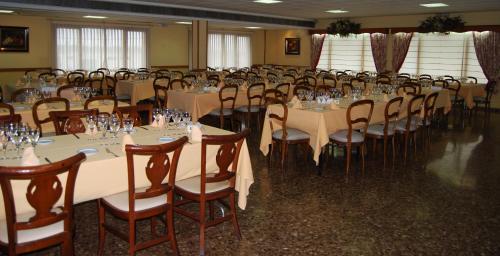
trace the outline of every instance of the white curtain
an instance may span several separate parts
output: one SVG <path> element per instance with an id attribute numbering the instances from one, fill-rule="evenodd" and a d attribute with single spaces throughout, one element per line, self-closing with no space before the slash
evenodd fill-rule
<path id="1" fill-rule="evenodd" d="M 99 68 L 106 67 L 110 69 L 116 69 L 124 67 L 132 69 L 147 67 L 147 30 L 134 28 L 108 28 L 75 26 L 57 25 L 55 34 L 57 67 L 66 70 L 83 69 L 91 71 Z"/>
<path id="2" fill-rule="evenodd" d="M 225 33 L 220 33 L 210 32 L 208 36 L 208 42 L 207 63 L 209 67 L 218 68 L 227 68 L 234 67 L 238 68 L 249 67 L 251 66 L 251 40 L 250 35 L 245 35 Z"/>

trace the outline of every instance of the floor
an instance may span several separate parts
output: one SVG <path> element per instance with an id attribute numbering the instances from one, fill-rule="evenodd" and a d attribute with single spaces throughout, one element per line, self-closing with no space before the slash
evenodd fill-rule
<path id="1" fill-rule="evenodd" d="M 252 134 L 249 145 L 251 152 L 255 181 L 248 199 L 247 210 L 237 212 L 244 240 L 238 241 L 232 233 L 232 226 L 228 223 L 209 229 L 207 247 L 210 255 L 500 255 L 500 131 L 500 114 L 491 114 L 488 118 L 479 112 L 477 117 L 460 122 L 450 118 L 448 129 L 434 129 L 432 147 L 426 154 L 420 149 L 416 159 L 412 154 L 405 168 L 399 161 L 394 168 L 383 169 L 379 154 L 373 156 L 369 150 L 365 175 L 355 171 L 346 185 L 344 181 L 344 159 L 341 151 L 326 163 L 319 177 L 311 159 L 304 161 L 300 150 L 297 159 L 289 158 L 288 170 L 284 173 L 276 167 L 268 168 L 265 157 L 258 150 L 259 134 Z M 97 251 L 97 214 L 95 201 L 77 205 L 75 211 L 76 225 L 75 247 L 76 255 L 95 255 Z M 181 216 L 176 216 L 176 232 L 181 254 L 195 256 L 198 252 L 198 227 Z M 108 235 L 105 247 L 105 255 L 127 255 L 127 244 L 112 235 Z M 171 251 L 167 244 L 138 252 L 138 255 L 170 255 Z M 149 222 L 138 223 L 140 237 L 148 234 Z M 57 247 L 36 254 L 39 255 L 58 255 Z M 355 160 L 353 169 L 359 171 L 359 161 Z M 296 155 L 292 148 L 290 157 Z M 117 223 L 125 228 L 125 223 Z"/>

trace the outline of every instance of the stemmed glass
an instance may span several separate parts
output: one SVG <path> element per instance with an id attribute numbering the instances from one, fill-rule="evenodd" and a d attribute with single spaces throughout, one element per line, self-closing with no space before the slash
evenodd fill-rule
<path id="1" fill-rule="evenodd" d="M 20 155 L 20 147 L 24 139 L 24 135 L 23 137 L 19 132 L 16 132 L 12 134 L 11 138 L 11 142 L 15 145 L 18 158 Z"/>
<path id="2" fill-rule="evenodd" d="M 117 138 L 117 133 L 119 132 L 120 128 L 120 120 L 118 118 L 114 117 L 111 118 L 110 127 L 110 131 L 112 134 L 113 138 Z"/>
<path id="3" fill-rule="evenodd" d="M 28 140 L 35 149 L 36 147 L 40 137 L 40 133 L 39 130 L 35 129 L 28 132 L 28 137 L 27 135 Z"/>
<path id="4" fill-rule="evenodd" d="M 174 122 L 174 126 L 175 124 L 176 128 L 179 128 L 182 117 L 182 114 L 179 112 L 175 112 L 172 117 L 172 118 Z"/>
<path id="5" fill-rule="evenodd" d="M 107 116 L 102 114 L 101 113 L 98 117 L 98 125 L 100 130 L 102 134 L 102 139 L 104 139 L 106 138 L 106 134 L 108 125 L 108 121 L 109 121 Z"/>
<path id="6" fill-rule="evenodd" d="M 96 129 L 96 124 L 95 117 L 92 115 L 87 115 L 86 118 L 87 126 L 91 134 L 93 134 L 95 127 Z"/>
<path id="7" fill-rule="evenodd" d="M 163 115 L 165 119 L 165 129 L 168 130 L 171 118 L 172 118 L 173 112 L 171 109 L 166 108 L 165 110 L 164 108 Z"/>
<path id="8" fill-rule="evenodd" d="M 161 110 L 158 108 L 154 108 L 152 113 L 153 115 L 154 121 L 158 127 L 159 123 L 161 116 L 160 116 L 161 114 Z"/>
<path id="9" fill-rule="evenodd" d="M 128 134 L 130 134 L 132 132 L 133 128 L 133 124 L 134 124 L 132 119 L 127 117 L 123 121 L 124 131 Z"/>
<path id="10" fill-rule="evenodd" d="M 182 115 L 182 122 L 185 124 L 183 125 L 188 125 L 191 120 L 191 116 L 189 112 L 184 112 Z"/>
<path id="11" fill-rule="evenodd" d="M 9 138 L 5 132 L 3 130 L 0 138 L 0 141 L 2 145 L 3 155 L 4 155 L 3 159 L 7 159 L 7 155 L 6 157 L 7 152 L 7 148 L 9 140 Z"/>

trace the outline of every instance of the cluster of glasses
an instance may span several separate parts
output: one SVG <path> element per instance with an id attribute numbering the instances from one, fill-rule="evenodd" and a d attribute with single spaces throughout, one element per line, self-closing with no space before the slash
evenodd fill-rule
<path id="1" fill-rule="evenodd" d="M 175 109 L 163 108 L 165 109 L 157 108 L 153 109 L 153 115 L 154 121 L 158 126 L 162 118 L 165 124 L 164 127 L 166 131 L 171 128 L 175 128 L 179 129 L 184 128 L 191 123 L 191 116 L 189 112 L 186 112 L 179 109 Z"/>
<path id="2" fill-rule="evenodd" d="M 227 85 L 233 85 L 240 86 L 244 84 L 245 80 L 243 79 L 226 78 L 224 78 L 224 83 Z"/>
<path id="3" fill-rule="evenodd" d="M 22 102 L 26 104 L 32 104 L 42 99 L 43 97 L 42 93 L 37 89 L 33 88 L 31 89 L 27 89 L 23 94 Z"/>
<path id="4" fill-rule="evenodd" d="M 383 84 L 379 83 L 375 85 L 374 86 L 372 90 L 375 92 L 376 91 L 380 91 L 385 94 L 391 94 L 395 93 L 397 89 L 397 85 L 387 84 Z"/>
<path id="5" fill-rule="evenodd" d="M 97 131 L 101 133 L 101 140 L 105 140 L 108 132 L 111 134 L 114 139 L 118 138 L 118 134 L 121 129 L 121 121 L 119 117 L 115 114 L 109 115 L 105 113 L 102 113 L 96 116 L 90 115 L 86 116 L 86 120 L 87 126 L 91 134 L 94 134 L 94 131 Z M 129 118 L 123 120 L 124 125 L 123 130 L 124 132 L 129 133 L 133 131 L 133 121 Z M 111 142 L 111 144 L 120 144 L 117 142 Z"/>
<path id="6" fill-rule="evenodd" d="M 0 126 L 0 142 L 2 146 L 3 154 L 3 160 L 9 159 L 7 153 L 9 142 L 15 146 L 17 154 L 15 157 L 9 158 L 12 159 L 16 159 L 21 158 L 20 150 L 23 144 L 29 144 L 35 148 L 40 138 L 40 132 L 36 129 L 32 129 L 24 123 L 5 123 Z"/>
<path id="7" fill-rule="evenodd" d="M 253 85 L 251 84 L 259 83 L 263 83 L 264 81 L 264 79 L 262 77 L 252 76 L 247 79 L 248 84 Z"/>
<path id="8" fill-rule="evenodd" d="M 297 95 L 299 99 L 299 100 L 304 101 L 312 101 L 314 99 L 315 95 L 314 91 L 310 91 L 300 90 Z"/>
<path id="9" fill-rule="evenodd" d="M 28 83 L 29 83 L 34 80 L 31 79 L 33 79 L 30 73 L 27 74 L 23 75 L 22 79 L 21 77 L 21 82 L 25 84 Z"/>
<path id="10" fill-rule="evenodd" d="M 83 99 L 84 100 L 97 96 L 99 94 L 99 90 L 97 88 L 85 87 L 74 87 L 73 90 L 74 94 L 81 100 Z"/>
<path id="11" fill-rule="evenodd" d="M 135 76 L 138 80 L 145 80 L 149 79 L 149 72 L 144 72 L 140 71 L 142 72 L 138 72 Z"/>

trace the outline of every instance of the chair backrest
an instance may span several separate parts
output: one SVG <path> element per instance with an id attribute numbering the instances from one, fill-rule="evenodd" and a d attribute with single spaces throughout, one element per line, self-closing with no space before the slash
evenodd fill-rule
<path id="1" fill-rule="evenodd" d="M 256 105 L 260 107 L 262 105 L 262 101 L 264 97 L 265 89 L 265 84 L 263 83 L 255 83 L 251 85 L 250 85 L 247 90 L 248 107 L 249 113 L 250 111 L 251 106 L 256 106 L 255 102 L 258 101 L 258 105 Z"/>
<path id="2" fill-rule="evenodd" d="M 421 85 L 419 83 L 410 81 L 408 81 L 403 84 L 403 85 L 407 86 L 411 86 L 415 88 L 416 90 L 416 94 L 420 94 L 422 89 Z"/>
<path id="3" fill-rule="evenodd" d="M 387 136 L 388 130 L 390 125 L 396 125 L 395 121 L 398 118 L 401 106 L 403 102 L 404 97 L 396 97 L 392 99 L 386 104 L 384 111 L 384 136 Z"/>
<path id="4" fill-rule="evenodd" d="M 255 77 L 259 75 L 258 74 L 252 71 L 248 71 L 247 74 L 247 78 L 251 77 Z"/>
<path id="5" fill-rule="evenodd" d="M 227 104 L 226 102 L 229 102 L 230 108 L 230 109 L 234 110 L 236 99 L 238 92 L 238 86 L 234 85 L 226 85 L 220 89 L 219 92 L 219 96 L 220 106 L 221 116 L 223 116 L 223 110 Z"/>
<path id="6" fill-rule="evenodd" d="M 85 78 L 85 77 L 84 73 L 75 71 L 71 72 L 70 71 L 67 75 L 67 83 L 71 85 L 74 85 L 79 86 L 84 82 Z"/>
<path id="7" fill-rule="evenodd" d="M 185 76 L 184 75 L 182 71 L 170 71 L 171 75 L 172 75 L 172 79 L 181 79 Z"/>
<path id="8" fill-rule="evenodd" d="M 363 132 L 363 136 L 365 137 L 368 126 L 371 119 L 372 114 L 374 106 L 373 100 L 364 99 L 366 100 L 361 100 L 353 102 L 347 109 L 346 118 L 347 123 L 348 127 L 347 143 L 351 143 L 352 139 L 353 126 L 357 126 L 354 128 L 362 128 Z M 370 107 L 368 111 L 366 111 L 366 107 Z"/>
<path id="9" fill-rule="evenodd" d="M 352 93 L 353 87 L 354 86 L 350 83 L 342 83 L 342 91 L 343 95 L 350 95 L 348 94 Z"/>
<path id="10" fill-rule="evenodd" d="M 304 78 L 306 82 L 307 80 L 308 85 L 314 87 L 317 85 L 317 79 L 313 76 L 309 75 L 305 75 Z"/>
<path id="11" fill-rule="evenodd" d="M 284 112 L 280 115 L 274 111 L 272 113 L 271 111 L 267 112 L 270 125 L 271 131 L 274 132 L 274 125 L 272 124 L 278 124 L 280 130 L 281 128 L 282 130 L 282 140 L 286 140 L 288 134 L 287 133 L 287 124 L 286 126 L 288 115 L 288 108 L 286 103 L 282 100 L 278 98 L 274 97 L 267 97 L 266 95 L 265 99 L 266 107 L 273 104 L 280 105 L 283 111 Z"/>
<path id="12" fill-rule="evenodd" d="M 427 126 L 427 122 L 425 121 L 430 121 L 432 120 L 434 115 L 435 105 L 437 98 L 439 94 L 438 92 L 434 92 L 426 96 L 426 98 L 424 104 L 424 120 L 423 125 Z"/>
<path id="13" fill-rule="evenodd" d="M 69 96 L 67 95 L 63 95 L 63 92 L 67 91 L 71 91 L 72 92 L 68 95 L 74 95 L 73 89 L 74 91 L 75 86 L 71 85 L 65 85 L 63 86 L 58 87 L 57 92 L 57 97 L 61 97 L 66 98 Z M 67 100 L 71 100 L 71 97 L 70 99 Z"/>
<path id="14" fill-rule="evenodd" d="M 170 81 L 169 88 L 170 89 L 183 89 L 189 86 L 189 83 L 186 81 L 182 79 L 174 79 Z M 180 85 L 180 88 L 179 87 Z"/>
<path id="15" fill-rule="evenodd" d="M 89 78 L 90 79 L 95 80 L 102 81 L 104 80 L 106 75 L 105 74 L 104 72 L 100 71 L 94 71 L 90 72 L 88 76 Z"/>
<path id="16" fill-rule="evenodd" d="M 209 86 L 217 87 L 221 80 L 220 79 L 218 75 L 211 75 L 207 78 L 207 82 L 211 85 Z"/>
<path id="17" fill-rule="evenodd" d="M 485 86 L 486 96 L 486 101 L 489 102 L 491 101 L 491 98 L 495 90 L 496 85 L 496 81 L 491 80 L 490 82 L 489 80 Z"/>
<path id="18" fill-rule="evenodd" d="M 424 79 L 431 79 L 432 81 L 432 76 L 428 74 L 422 74 L 419 76 L 419 80 Z"/>
<path id="19" fill-rule="evenodd" d="M 363 90 L 367 89 L 366 88 L 366 83 L 364 79 L 358 78 L 352 78 L 350 81 L 351 86 L 354 87 L 359 87 Z"/>
<path id="20" fill-rule="evenodd" d="M 378 83 L 391 84 L 391 79 L 390 77 L 386 75 L 380 74 L 381 75 L 377 75 L 376 81 L 377 85 Z"/>
<path id="21" fill-rule="evenodd" d="M 286 101 L 285 94 L 284 96 L 283 92 L 277 89 L 272 88 L 270 89 L 266 89 L 264 92 L 264 98 L 272 97 L 275 98 L 279 99 L 283 101 Z"/>
<path id="22" fill-rule="evenodd" d="M 201 188 L 200 192 L 201 196 L 205 196 L 205 189 L 207 184 L 225 181 L 228 181 L 231 189 L 235 188 L 238 163 L 239 157 L 243 143 L 250 131 L 246 129 L 239 133 L 227 135 L 203 135 L 202 140 L 201 163 Z M 213 176 L 207 177 L 207 147 L 219 146 L 216 157 L 217 169 Z"/>
<path id="23" fill-rule="evenodd" d="M 175 184 L 176 173 L 179 159 L 184 145 L 189 139 L 185 136 L 175 141 L 169 143 L 154 145 L 135 145 L 127 144 L 125 147 L 127 162 L 129 205 L 129 213 L 135 213 L 135 203 L 136 199 L 146 199 L 166 195 L 165 199 L 165 203 L 172 203 L 174 200 L 173 195 L 173 191 Z M 136 174 L 134 156 L 150 157 L 144 170 L 148 179 L 149 183 L 148 187 L 144 190 L 136 191 L 135 180 Z M 168 177 L 167 183 L 164 183 L 164 179 Z M 168 155 L 173 152 L 171 156 Z"/>
<path id="24" fill-rule="evenodd" d="M 15 102 L 24 101 L 26 96 L 26 93 L 30 91 L 39 91 L 38 89 L 34 88 L 22 88 L 14 91 L 11 95 L 11 102 Z M 41 92 L 40 93 L 41 95 Z"/>
<path id="25" fill-rule="evenodd" d="M 319 85 L 317 86 L 316 86 L 314 91 L 315 91 L 314 95 L 316 98 L 319 94 L 324 93 L 329 93 L 331 89 L 332 89 L 334 88 L 327 85 Z"/>
<path id="26" fill-rule="evenodd" d="M 108 93 L 108 95 L 115 96 L 116 96 L 116 81 L 114 77 L 107 75 L 106 74 L 105 81 L 107 87 Z"/>
<path id="27" fill-rule="evenodd" d="M 443 88 L 447 88 L 448 86 L 448 82 L 445 80 L 434 80 L 432 83 L 433 86 L 441 87 Z"/>
<path id="28" fill-rule="evenodd" d="M 85 101 L 84 106 L 85 111 L 91 108 L 99 108 L 99 104 L 97 104 L 94 106 L 93 102 L 100 101 L 112 101 L 113 103 L 113 109 L 117 107 L 118 105 L 118 103 L 116 97 L 108 95 L 104 96 L 95 96 L 90 98 Z M 90 108 L 89 107 L 90 105 Z"/>
<path id="29" fill-rule="evenodd" d="M 120 70 L 116 72 L 115 73 L 114 75 L 115 81 L 122 80 L 128 80 L 130 76 L 130 74 L 128 70 Z"/>
<path id="30" fill-rule="evenodd" d="M 411 75 L 408 73 L 400 73 L 396 76 L 398 77 L 402 77 L 411 78 Z"/>
<path id="31" fill-rule="evenodd" d="M 56 79 L 57 75 L 55 73 L 51 72 L 43 72 L 45 73 L 40 73 L 38 77 L 40 79 L 41 77 L 44 81 L 48 81 Z"/>
<path id="32" fill-rule="evenodd" d="M 455 92 L 455 96 L 458 96 L 458 94 L 460 90 L 461 86 L 461 82 L 455 79 L 451 79 L 446 82 L 448 82 L 447 87 L 444 87 L 447 89 L 451 91 Z"/>
<path id="33" fill-rule="evenodd" d="M 445 80 L 452 80 L 455 78 L 453 76 L 449 75 L 444 75 L 443 78 Z"/>
<path id="34" fill-rule="evenodd" d="M 403 95 L 403 93 L 409 94 L 412 95 L 416 95 L 417 93 L 417 89 L 416 87 L 412 85 L 405 84 L 403 85 L 398 86 L 396 91 L 397 95 Z"/>
<path id="35" fill-rule="evenodd" d="M 153 105 L 151 104 L 137 104 L 139 105 L 131 106 L 125 106 L 117 107 L 112 111 L 115 113 L 119 116 L 123 124 L 123 119 L 129 117 L 127 118 L 131 118 L 134 122 L 134 126 L 141 126 L 145 124 L 151 124 L 152 120 Z M 142 112 L 147 112 L 147 122 L 143 122 L 143 121 L 140 114 Z"/>
<path id="36" fill-rule="evenodd" d="M 57 75 L 55 76 L 66 76 L 67 74 L 67 72 L 61 69 L 59 69 L 55 68 L 57 69 L 52 69 L 51 72 L 55 74 Z"/>
<path id="37" fill-rule="evenodd" d="M 412 97 L 408 103 L 407 108 L 407 114 L 406 131 L 410 131 L 410 127 L 414 121 L 412 121 L 414 116 L 419 117 L 421 113 L 423 104 L 425 99 L 425 95 L 421 94 Z"/>
<path id="38" fill-rule="evenodd" d="M 64 109 L 62 110 L 68 111 L 70 107 L 70 105 L 69 100 L 64 98 L 58 97 L 53 97 L 51 98 L 46 98 L 38 101 L 33 105 L 32 110 L 33 119 L 35 124 L 40 131 L 40 135 L 41 133 L 43 136 L 42 126 L 43 124 L 48 123 L 52 121 L 50 115 L 47 115 L 48 117 L 42 119 L 40 114 L 38 111 L 41 105 L 47 106 L 44 104 L 64 104 Z"/>
<path id="39" fill-rule="evenodd" d="M 290 94 L 290 85 L 291 87 L 290 83 L 281 83 L 279 84 L 275 87 L 276 89 L 281 91 L 283 94 L 284 99 L 286 100 Z"/>
<path id="40" fill-rule="evenodd" d="M 189 83 L 190 84 L 193 82 L 191 81 L 197 80 L 197 76 L 193 74 L 186 74 L 188 75 L 184 75 L 183 80 Z"/>
<path id="41" fill-rule="evenodd" d="M 158 77 L 153 81 L 153 85 L 155 96 L 155 103 L 157 107 L 161 107 L 165 108 L 167 107 L 168 99 L 168 91 L 170 83 L 170 78 L 168 77 Z"/>
<path id="42" fill-rule="evenodd" d="M 327 85 L 332 87 L 335 88 L 336 88 L 337 84 L 337 80 L 332 76 L 330 75 L 326 75 L 322 78 L 323 80 L 323 85 Z"/>
<path id="43" fill-rule="evenodd" d="M 17 251 L 14 247 L 25 246 L 25 249 L 36 247 L 37 249 L 54 244 L 54 237 L 38 240 L 36 245 L 32 243 L 22 245 L 18 245 L 18 230 L 32 229 L 49 226 L 60 221 L 64 221 L 64 232 L 72 233 L 73 227 L 73 201 L 74 187 L 78 171 L 81 163 L 86 159 L 85 154 L 80 153 L 64 160 L 45 165 L 35 166 L 30 166 L 10 167 L 0 166 L 0 182 L 3 193 L 7 226 L 6 232 L 8 236 L 8 244 L 10 253 Z M 28 202 L 35 210 L 35 215 L 26 220 L 18 220 L 15 204 L 15 198 L 20 195 L 13 190 L 12 184 L 21 181 L 28 182 L 25 196 Z M 57 212 L 54 210 L 54 206 L 59 200 L 63 195 L 62 205 Z M 58 176 L 67 173 L 65 185 L 63 186 Z"/>
<path id="44" fill-rule="evenodd" d="M 21 120 L 21 115 L 19 114 L 15 114 L 15 110 L 12 105 L 0 102 L 0 109 L 6 109 L 9 113 L 6 115 L 1 115 L 0 118 L 0 123 L 8 123 L 12 122 L 15 123 L 19 123 Z"/>
<path id="45" fill-rule="evenodd" d="M 298 96 L 302 90 L 304 92 L 309 92 L 313 90 L 313 88 L 306 86 L 301 85 L 297 85 L 294 87 L 293 94 L 293 95 Z"/>
<path id="46" fill-rule="evenodd" d="M 109 69 L 107 68 L 100 68 L 98 69 L 97 70 L 97 71 L 102 72 L 105 76 L 109 76 L 111 74 Z"/>
<path id="47" fill-rule="evenodd" d="M 81 119 L 90 115 L 97 116 L 99 110 L 95 109 L 89 110 L 79 110 L 57 111 L 50 111 L 49 115 L 54 125 L 55 129 L 56 135 L 63 135 L 68 134 L 81 133 L 85 132 L 86 128 L 84 123 Z"/>
<path id="48" fill-rule="evenodd" d="M 269 72 L 267 74 L 267 78 L 270 79 L 276 79 L 278 77 L 275 73 Z"/>
<path id="49" fill-rule="evenodd" d="M 467 83 L 470 83 L 477 84 L 477 79 L 476 77 L 468 76 L 467 79 Z"/>

